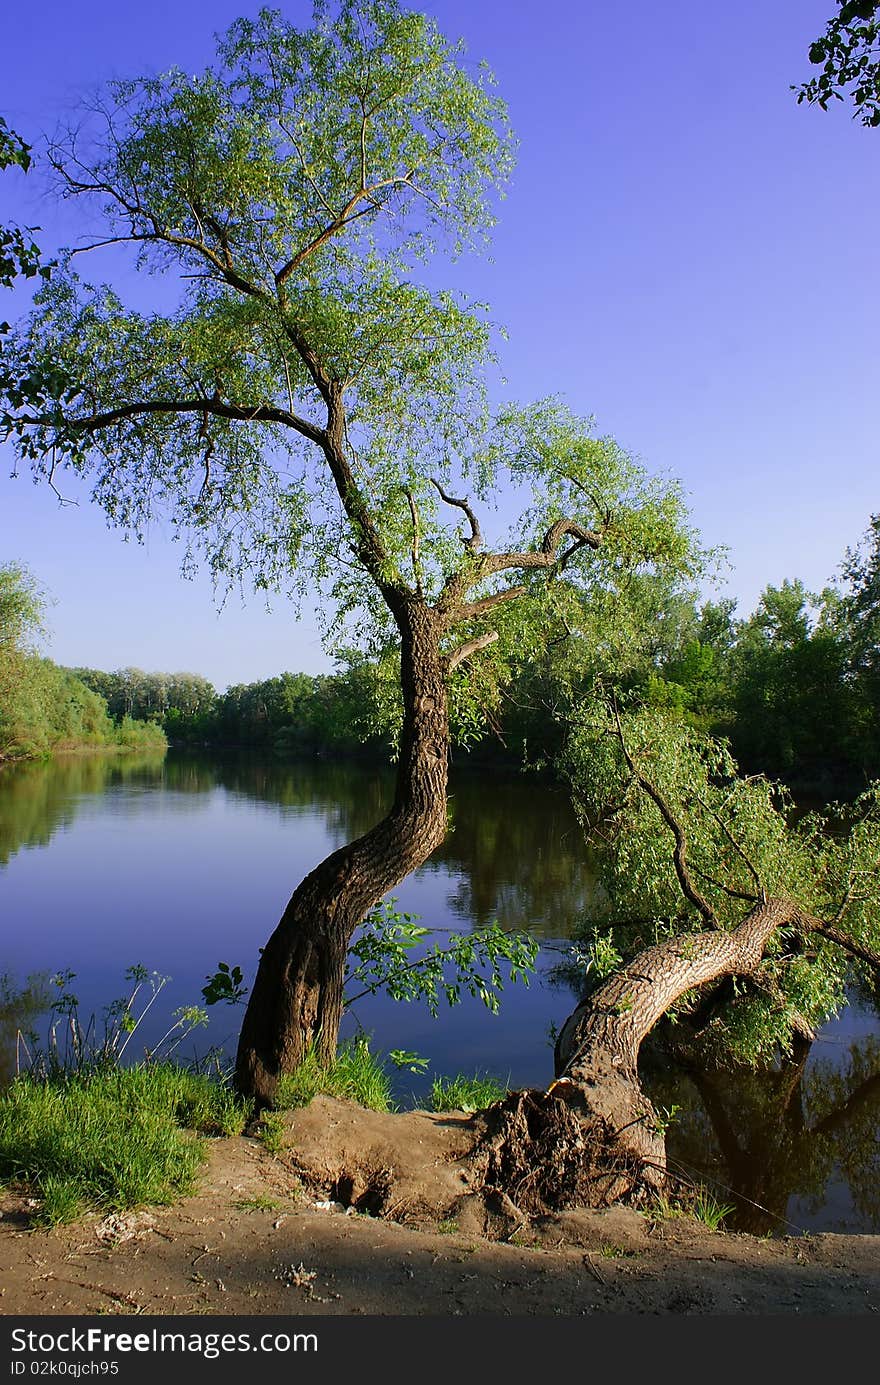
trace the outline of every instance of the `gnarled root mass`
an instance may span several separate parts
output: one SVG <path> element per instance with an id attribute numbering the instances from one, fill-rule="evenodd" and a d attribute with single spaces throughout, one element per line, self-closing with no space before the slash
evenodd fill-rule
<path id="1" fill-rule="evenodd" d="M 639 1156 L 607 1119 L 590 1111 L 575 1084 L 564 1084 L 548 1092 L 532 1089 L 513 1092 L 482 1114 L 483 1130 L 471 1154 L 473 1173 L 484 1191 L 505 1195 L 524 1214 L 535 1215 L 575 1208 L 601 1208 L 620 1202 L 639 1204 L 662 1186 L 664 1179 L 656 1164 Z"/>

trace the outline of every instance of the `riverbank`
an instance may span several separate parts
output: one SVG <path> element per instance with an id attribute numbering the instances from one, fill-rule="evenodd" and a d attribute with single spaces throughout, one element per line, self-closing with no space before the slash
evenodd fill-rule
<path id="1" fill-rule="evenodd" d="M 880 1311 L 880 1236 L 827 1234 L 771 1239 L 709 1231 L 690 1218 L 652 1219 L 626 1208 L 546 1216 L 516 1228 L 491 1212 L 438 1216 L 437 1190 L 456 1181 L 454 1153 L 465 1117 L 456 1113 L 383 1116 L 323 1096 L 301 1111 L 288 1114 L 284 1148 L 275 1156 L 249 1136 L 214 1140 L 197 1193 L 174 1206 L 115 1216 L 93 1215 L 51 1232 L 27 1230 L 27 1198 L 9 1191 L 0 1199 L 0 1313 L 7 1315 L 498 1315 L 858 1315 Z M 381 1216 L 343 1211 L 337 1196 L 356 1191 L 356 1177 L 380 1166 L 389 1172 L 392 1199 Z M 353 1182 L 341 1185 L 343 1164 Z"/>
<path id="2" fill-rule="evenodd" d="M 135 723 L 126 718 L 130 725 L 114 727 L 112 739 L 82 740 L 64 740 L 55 742 L 50 746 L 31 749 L 25 747 L 9 753 L 0 753 L 0 770 L 17 766 L 87 755 L 145 754 L 156 755 L 166 754 L 170 744 L 161 728 L 152 723 Z"/>

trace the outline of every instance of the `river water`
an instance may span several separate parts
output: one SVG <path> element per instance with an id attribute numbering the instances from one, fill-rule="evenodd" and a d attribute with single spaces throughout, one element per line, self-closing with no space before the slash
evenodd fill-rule
<path id="1" fill-rule="evenodd" d="M 201 988 L 220 960 L 240 966 L 249 983 L 258 955 L 298 880 L 326 854 L 380 819 L 392 791 L 391 770 L 352 764 L 209 757 L 172 752 L 165 759 L 86 755 L 0 771 L 0 973 L 8 978 L 0 1003 L 0 1074 L 11 1071 L 17 1026 L 46 1038 L 46 1015 L 26 1015 L 14 997 L 29 976 L 70 970 L 82 1017 L 97 1013 L 125 989 L 124 972 L 135 963 L 171 978 L 137 1034 L 137 1045 L 155 1043 L 176 1007 L 201 1002 Z M 374 996 L 361 1001 L 345 1021 L 344 1035 L 366 1029 L 375 1049 L 408 1049 L 430 1060 L 426 1073 L 397 1072 L 394 1095 L 404 1106 L 422 1101 L 433 1077 L 487 1071 L 513 1086 L 545 1085 L 552 1079 L 552 1030 L 569 1015 L 577 996 L 560 974 L 572 929 L 589 905 L 596 884 L 581 834 L 562 790 L 532 780 L 463 768 L 454 773 L 450 805 L 452 829 L 443 848 L 396 892 L 397 906 L 433 929 L 460 931 L 497 919 L 503 927 L 529 928 L 542 942 L 538 971 L 530 986 L 507 986 L 497 1016 L 469 997 L 434 1020 L 426 1009 Z M 867 998 L 854 999 L 848 1010 L 822 1032 L 800 1069 L 788 1064 L 770 1074 L 671 1073 L 667 1067 L 645 1073 L 654 1101 L 677 1111 L 667 1137 L 671 1160 L 683 1177 L 711 1181 L 720 1199 L 736 1206 L 733 1224 L 752 1231 L 782 1234 L 805 1230 L 880 1231 L 880 1019 Z M 233 1053 L 240 1010 L 220 1005 L 189 1045 L 199 1055 L 215 1045 Z"/>

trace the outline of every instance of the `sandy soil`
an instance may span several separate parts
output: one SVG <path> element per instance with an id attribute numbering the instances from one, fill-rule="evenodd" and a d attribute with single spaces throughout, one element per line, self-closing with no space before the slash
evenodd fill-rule
<path id="1" fill-rule="evenodd" d="M 289 1118 L 283 1150 L 273 1157 L 255 1137 L 215 1141 L 197 1194 L 172 1208 L 148 1209 L 123 1216 L 93 1217 L 52 1232 L 27 1230 L 27 1199 L 8 1193 L 0 1205 L 0 1313 L 13 1315 L 102 1314 L 506 1315 L 523 1316 L 606 1314 L 692 1315 L 862 1314 L 880 1311 L 880 1237 L 825 1234 L 769 1240 L 707 1230 L 688 1218 L 653 1221 L 630 1209 L 567 1213 L 523 1221 L 511 1204 L 495 1203 L 470 1190 L 462 1155 L 468 1144 L 469 1117 L 419 1112 L 382 1116 L 323 1097 Z"/>

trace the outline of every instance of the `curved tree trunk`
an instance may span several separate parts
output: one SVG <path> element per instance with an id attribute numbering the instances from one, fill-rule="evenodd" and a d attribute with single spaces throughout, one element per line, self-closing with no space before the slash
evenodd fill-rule
<path id="1" fill-rule="evenodd" d="M 556 1043 L 555 1064 L 558 1083 L 573 1084 L 590 1113 L 612 1123 L 622 1149 L 655 1170 L 661 1182 L 665 1168 L 665 1142 L 660 1124 L 639 1083 L 637 1064 L 641 1042 L 674 1002 L 688 990 L 730 975 L 748 975 L 759 969 L 768 939 L 778 928 L 800 917 L 797 907 L 790 900 L 774 899 L 755 905 L 742 922 L 730 932 L 718 930 L 682 935 L 642 952 L 578 1006 L 563 1026 Z"/>
<path id="2" fill-rule="evenodd" d="M 312 1042 L 317 1042 L 324 1057 L 335 1053 L 342 1011 L 345 964 L 350 939 L 367 912 L 441 844 L 447 832 L 448 714 L 444 663 L 439 650 L 442 627 L 436 614 L 421 600 L 411 600 L 394 613 L 402 635 L 401 657 L 404 710 L 395 798 L 388 816 L 364 835 L 330 855 L 305 878 L 294 893 L 262 954 L 240 1035 L 236 1066 L 236 1086 L 260 1106 L 271 1103 L 280 1075 L 295 1068 Z"/>
<path id="3" fill-rule="evenodd" d="M 556 1078 L 546 1092 L 530 1090 L 513 1092 L 487 1110 L 475 1153 L 477 1171 L 485 1190 L 510 1198 L 523 1214 L 581 1206 L 602 1207 L 621 1200 L 638 1201 L 649 1191 L 660 1191 L 666 1183 L 666 1153 L 662 1124 L 640 1085 L 637 1066 L 640 1044 L 668 1008 L 686 991 L 726 976 L 753 974 L 760 966 L 767 941 L 778 927 L 803 918 L 794 903 L 776 898 L 756 905 L 731 933 L 716 929 L 677 937 L 642 952 L 576 1007 L 559 1034 L 556 1047 Z"/>

